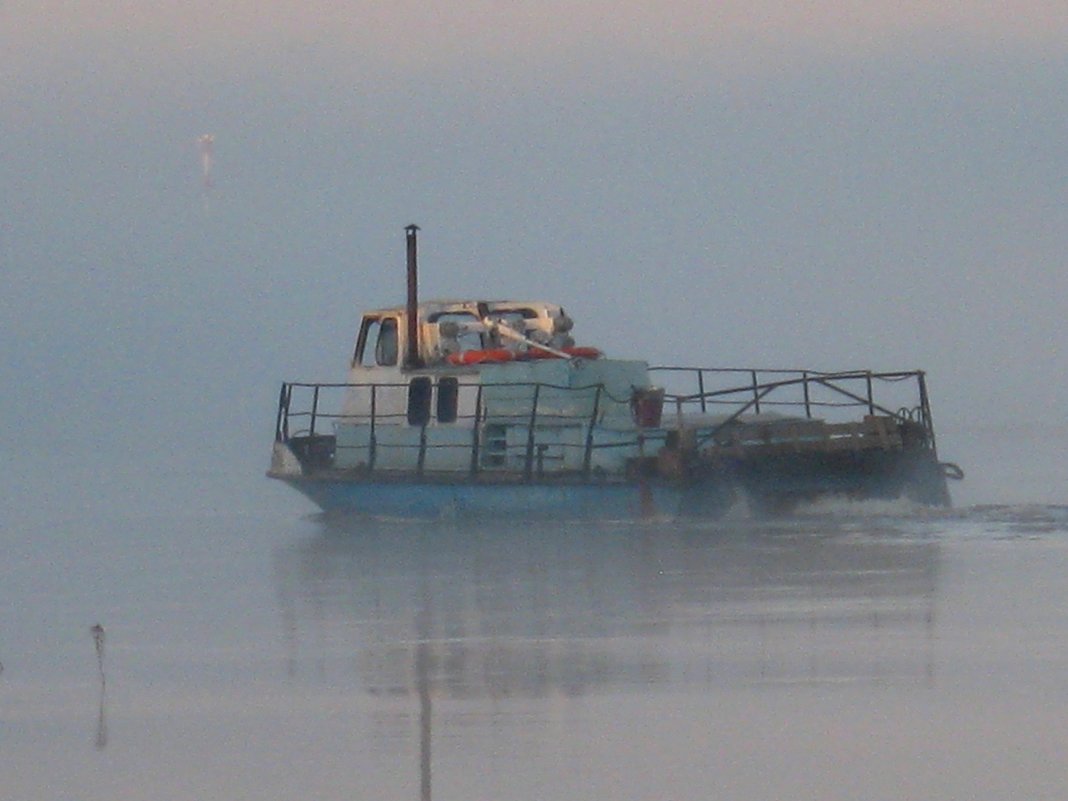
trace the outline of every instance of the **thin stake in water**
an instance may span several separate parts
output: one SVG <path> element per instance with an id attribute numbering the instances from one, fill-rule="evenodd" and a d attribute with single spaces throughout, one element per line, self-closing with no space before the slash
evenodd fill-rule
<path id="1" fill-rule="evenodd" d="M 93 637 L 98 663 L 102 685 L 105 681 L 104 668 L 104 653 L 105 631 L 102 625 L 97 622 L 90 630 Z"/>
<path id="2" fill-rule="evenodd" d="M 103 750 L 107 744 L 107 728 L 105 714 L 106 692 L 106 684 L 104 668 L 104 653 L 105 631 L 102 625 L 98 623 L 90 628 L 97 656 L 100 679 L 100 693 L 97 726 L 94 743 L 97 750 Z"/>

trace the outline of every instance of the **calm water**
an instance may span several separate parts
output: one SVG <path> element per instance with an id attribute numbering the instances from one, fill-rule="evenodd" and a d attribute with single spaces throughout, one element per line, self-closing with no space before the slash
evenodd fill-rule
<path id="1" fill-rule="evenodd" d="M 1063 798 L 1068 782 L 1068 585 L 1068 506 L 1057 506 L 1059 450 L 1050 445 L 1046 470 L 1017 455 L 996 463 L 1030 465 L 1036 475 L 996 506 L 990 476 L 958 491 L 959 509 L 934 513 L 902 507 L 813 509 L 793 520 L 761 523 L 741 516 L 715 524 L 439 524 L 309 516 L 299 497 L 259 479 L 260 464 L 227 474 L 48 463 L 14 478 L 4 489 L 0 602 L 0 796 L 6 799 L 710 799 L 863 799 Z M 99 622 L 106 630 L 98 652 L 90 627 Z"/>

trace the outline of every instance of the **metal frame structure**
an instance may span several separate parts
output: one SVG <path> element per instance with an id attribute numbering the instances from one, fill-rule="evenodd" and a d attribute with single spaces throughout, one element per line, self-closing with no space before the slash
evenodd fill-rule
<path id="1" fill-rule="evenodd" d="M 721 416 L 710 429 L 706 423 L 697 447 L 714 445 L 721 434 L 744 416 L 786 411 L 813 421 L 815 413 L 837 415 L 860 410 L 869 416 L 879 415 L 903 425 L 921 426 L 924 446 L 935 452 L 935 435 L 924 373 L 920 370 L 887 372 L 849 371 L 834 373 L 813 371 L 662 367 L 653 367 L 649 374 L 677 384 L 680 377 L 696 389 L 664 393 L 664 410 L 668 420 L 664 426 L 653 430 L 635 427 L 633 441 L 612 443 L 608 448 L 643 444 L 665 439 L 668 430 L 681 431 L 695 414 L 705 416 L 717 411 Z M 538 383 L 508 384 L 509 388 L 522 387 L 532 390 L 531 406 L 520 414 L 488 417 L 483 392 L 495 384 L 459 384 L 458 392 L 474 393 L 474 414 L 457 414 L 454 421 L 446 424 L 423 422 L 417 473 L 422 471 L 427 448 L 470 448 L 469 473 L 473 476 L 486 469 L 481 459 L 488 426 L 522 424 L 529 431 L 521 458 L 524 481 L 544 475 L 538 445 L 533 434 L 537 426 L 567 423 L 587 426 L 583 445 L 577 446 L 568 442 L 553 443 L 562 448 L 582 447 L 582 473 L 589 474 L 593 450 L 600 447 L 593 436 L 601 414 L 608 404 L 631 404 L 632 398 L 612 398 L 601 384 L 577 388 Z M 321 432 L 322 421 L 367 423 L 371 428 L 365 469 L 373 471 L 379 447 L 413 447 L 380 444 L 376 435 L 380 426 L 406 426 L 405 413 L 378 414 L 376 400 L 379 389 L 408 387 L 405 383 L 371 383 L 367 384 L 286 382 L 281 385 L 275 428 L 275 441 L 294 444 L 300 457 L 321 468 L 332 464 L 331 435 Z M 538 408 L 542 389 L 593 395 L 593 413 L 588 417 L 561 416 Z M 323 410 L 324 395 L 331 394 L 331 408 L 337 396 L 354 386 L 370 387 L 370 414 L 358 416 Z M 915 382 L 914 404 L 890 408 L 876 395 L 876 388 L 885 383 L 896 383 Z M 430 425 L 448 425 L 472 430 L 469 445 L 429 443 L 424 431 Z M 741 376 L 748 380 L 724 387 L 725 380 Z"/>

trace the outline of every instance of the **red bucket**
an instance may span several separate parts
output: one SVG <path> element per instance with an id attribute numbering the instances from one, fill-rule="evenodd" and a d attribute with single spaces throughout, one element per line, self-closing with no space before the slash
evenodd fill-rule
<path id="1" fill-rule="evenodd" d="M 634 421 L 640 428 L 660 428 L 665 391 L 661 388 L 650 387 L 635 389 L 631 402 Z"/>

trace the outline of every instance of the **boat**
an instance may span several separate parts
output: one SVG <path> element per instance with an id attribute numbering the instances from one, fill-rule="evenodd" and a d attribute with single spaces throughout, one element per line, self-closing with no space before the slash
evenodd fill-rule
<path id="1" fill-rule="evenodd" d="M 769 370 L 748 368 L 653 366 L 642 360 L 609 356 L 596 347 L 576 344 L 573 321 L 560 305 L 543 301 L 465 299 L 420 301 L 418 293 L 417 226 L 406 227 L 408 289 L 406 305 L 371 310 L 363 314 L 344 383 L 283 382 L 279 393 L 270 476 L 300 491 L 326 512 L 341 510 L 375 516 L 430 517 L 539 515 L 622 519 L 655 516 L 716 518 L 741 505 L 756 514 L 787 515 L 803 504 L 831 497 L 861 500 L 902 498 L 935 508 L 951 505 L 947 479 L 963 477 L 959 466 L 939 461 L 925 374 L 922 370 L 872 371 Z"/>

